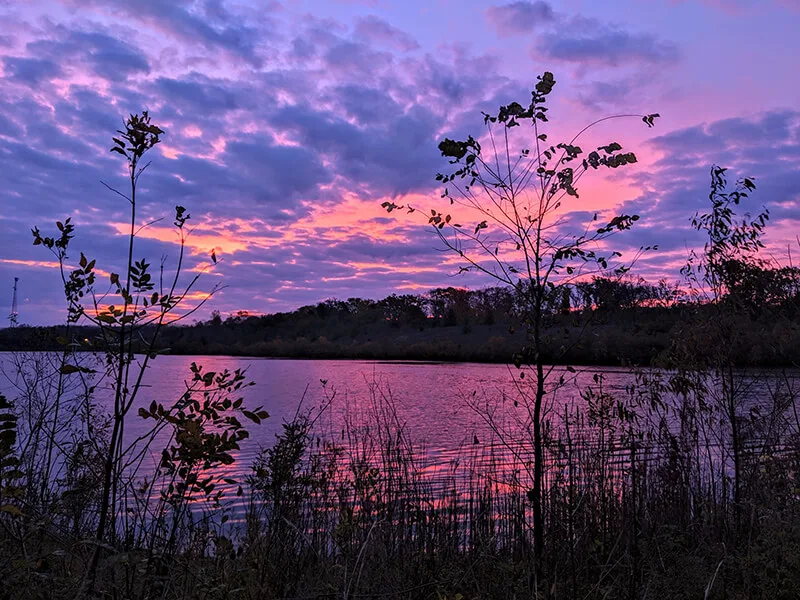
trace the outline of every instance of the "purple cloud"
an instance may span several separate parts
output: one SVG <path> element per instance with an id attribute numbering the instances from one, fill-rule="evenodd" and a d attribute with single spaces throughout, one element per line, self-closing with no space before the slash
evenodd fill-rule
<path id="1" fill-rule="evenodd" d="M 98 76 L 112 80 L 138 74 L 149 74 L 150 66 L 146 56 L 132 45 L 99 31 L 66 30 L 58 27 L 55 31 L 51 32 L 52 38 L 39 40 L 26 45 L 26 49 L 30 55 L 39 58 L 45 57 L 51 61 L 56 62 L 65 60 L 78 61 L 86 65 Z"/>
<path id="2" fill-rule="evenodd" d="M 554 60 L 614 67 L 642 63 L 657 64 L 672 63 L 678 60 L 680 53 L 676 45 L 650 34 L 638 34 L 579 18 L 568 28 L 550 32 L 542 36 L 536 46 L 535 57 L 543 56 Z"/>
<path id="3" fill-rule="evenodd" d="M 223 49 L 255 66 L 260 65 L 262 61 L 258 51 L 260 40 L 264 33 L 247 24 L 247 19 L 232 13 L 221 1 L 204 1 L 197 8 L 191 0 L 174 0 L 165 3 L 160 0 L 141 0 L 133 4 L 122 2 L 110 3 L 106 0 L 66 0 L 66 2 L 85 10 L 88 4 L 96 9 L 123 15 L 134 21 L 165 32 L 185 42 L 198 44 L 209 49 L 219 48 Z M 267 11 L 274 10 L 275 5 L 271 4 L 263 8 Z"/>
<path id="4" fill-rule="evenodd" d="M 236 109 L 245 101 L 245 97 L 236 93 L 234 86 L 226 86 L 219 82 L 215 82 L 204 76 L 197 73 L 190 73 L 179 79 L 171 78 L 158 78 L 155 82 L 156 91 L 162 96 L 170 99 L 170 104 L 179 110 L 183 110 L 190 114 L 199 111 L 210 111 L 218 114 L 225 111 Z"/>
<path id="5" fill-rule="evenodd" d="M 62 71 L 61 67 L 53 61 L 35 58 L 19 57 L 8 56 L 3 58 L 4 69 L 6 73 L 7 78 L 18 83 L 36 85 L 40 84 L 44 81 L 50 80 L 61 75 Z"/>
<path id="6" fill-rule="evenodd" d="M 440 119 L 427 109 L 420 106 L 412 108 L 406 113 L 385 114 L 382 121 L 367 129 L 357 127 L 333 113 L 325 113 L 308 106 L 296 106 L 283 108 L 269 121 L 275 126 L 288 133 L 302 145 L 314 149 L 336 166 L 337 174 L 359 187 L 361 192 L 379 196 L 404 194 L 414 191 L 431 189 L 439 157 L 436 148 L 436 133 L 441 124 Z"/>
<path id="7" fill-rule="evenodd" d="M 11 138 L 18 138 L 22 133 L 22 129 L 13 121 L 0 112 L 0 136 L 5 136 Z"/>
<path id="8" fill-rule="evenodd" d="M 418 42 L 410 35 L 406 32 L 391 25 L 387 22 L 374 15 L 371 15 L 357 19 L 354 32 L 357 38 L 396 49 L 402 52 L 408 52 L 416 50 L 420 47 Z"/>
<path id="9" fill-rule="evenodd" d="M 488 7 L 485 11 L 485 16 L 488 22 L 501 37 L 507 37 L 526 34 L 545 24 L 555 21 L 555 14 L 551 6 L 543 0 L 538 0 L 531 2 L 524 0 L 519 0 L 508 4 Z"/>
<path id="10" fill-rule="evenodd" d="M 402 109 L 394 99 L 384 91 L 370 87 L 354 84 L 349 84 L 332 89 L 330 96 L 331 100 L 340 106 L 343 111 L 350 117 L 356 119 L 359 124 L 364 125 L 378 124 L 385 121 L 390 116 L 395 116 L 402 113 Z"/>
<path id="11" fill-rule="evenodd" d="M 355 81 L 374 81 L 376 74 L 381 72 L 389 66 L 393 61 L 391 54 L 376 50 L 363 43 L 342 40 L 329 48 L 325 54 L 324 58 L 326 65 L 340 77 Z"/>

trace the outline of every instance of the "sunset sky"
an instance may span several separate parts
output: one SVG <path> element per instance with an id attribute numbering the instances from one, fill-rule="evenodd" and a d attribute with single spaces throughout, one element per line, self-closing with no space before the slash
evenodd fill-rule
<path id="1" fill-rule="evenodd" d="M 30 242 L 33 225 L 52 235 L 55 221 L 71 216 L 77 227 L 74 258 L 80 249 L 106 273 L 122 269 L 128 205 L 99 182 L 124 187 L 125 165 L 108 148 L 125 115 L 146 109 L 166 132 L 141 183 L 140 223 L 166 218 L 143 230 L 134 255 L 173 266 L 177 250 L 171 223 L 176 203 L 192 213 L 189 269 L 209 267 L 212 248 L 221 261 L 201 281 L 200 289 L 226 285 L 204 311 L 272 313 L 334 297 L 382 297 L 390 293 L 419 293 L 438 286 L 482 286 L 492 282 L 475 276 L 454 277 L 459 263 L 445 253 L 423 220 L 401 211 L 389 215 L 379 206 L 386 200 L 444 209 L 434 177 L 444 164 L 436 147 L 440 138 L 482 133 L 482 113 L 514 100 L 527 103 L 537 74 L 549 69 L 558 81 L 551 99 L 551 140 L 566 138 L 597 117 L 615 113 L 661 113 L 653 130 L 639 120 L 613 121 L 596 129 L 587 146 L 616 141 L 639 155 L 640 163 L 620 171 L 596 173 L 580 183 L 581 198 L 568 207 L 580 216 L 592 211 L 638 213 L 643 219 L 617 242 L 622 250 L 658 244 L 636 267 L 644 277 L 677 279 L 688 250 L 699 242 L 688 222 L 706 204 L 711 163 L 729 167 L 733 176 L 754 176 L 758 188 L 750 208 L 770 208 L 769 251 L 781 261 L 800 230 L 800 0 L 564 0 L 500 3 L 465 0 L 188 1 L 0 0 L 0 306 L 5 326 L 14 277 L 20 277 L 20 322 L 35 324 L 60 322 L 64 304 L 52 256 Z"/>

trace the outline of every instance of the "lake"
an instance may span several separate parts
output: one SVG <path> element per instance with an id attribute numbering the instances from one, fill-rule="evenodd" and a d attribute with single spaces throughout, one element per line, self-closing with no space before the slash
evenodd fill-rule
<path id="1" fill-rule="evenodd" d="M 154 400 L 167 406 L 180 396 L 191 378 L 190 365 L 195 362 L 206 370 L 219 371 L 243 368 L 254 385 L 243 390 L 245 404 L 260 405 L 271 414 L 261 425 L 250 424 L 251 437 L 244 445 L 239 466 L 244 469 L 261 449 L 270 445 L 286 420 L 290 420 L 299 409 L 310 409 L 324 405 L 334 396 L 323 422 L 334 431 L 341 428 L 345 418 L 367 408 L 372 391 L 392 397 L 400 421 L 404 423 L 411 439 L 424 446 L 432 454 L 448 454 L 466 443 L 492 437 L 485 419 L 469 405 L 486 403 L 512 410 L 517 369 L 503 365 L 466 363 L 404 363 L 348 360 L 303 360 L 248 358 L 220 356 L 162 356 L 150 362 L 138 400 L 129 418 L 127 436 L 139 436 L 151 424 L 135 415 L 138 408 L 147 406 Z M 555 402 L 559 405 L 575 402 L 596 373 L 603 373 L 607 391 L 622 392 L 634 380 L 629 370 L 604 367 L 581 367 L 575 375 L 560 367 L 554 370 L 554 377 L 567 376 L 576 380 L 560 390 Z M 0 391 L 10 397 L 15 396 L 13 381 L 16 377 L 8 353 L 0 353 Z M 96 395 L 99 404 L 110 406 L 111 393 L 99 386 Z"/>
<path id="2" fill-rule="evenodd" d="M 153 422 L 139 417 L 136 410 L 155 401 L 167 407 L 180 397 L 191 377 L 190 364 L 195 362 L 206 370 L 219 371 L 243 368 L 253 385 L 242 390 L 245 403 L 251 407 L 261 406 L 271 414 L 261 425 L 246 423 L 252 436 L 244 441 L 236 463 L 225 469 L 225 475 L 241 480 L 251 472 L 251 465 L 262 450 L 272 445 L 284 422 L 291 420 L 300 411 L 310 411 L 318 421 L 314 432 L 332 441 L 341 440 L 348 423 L 353 429 L 375 423 L 376 407 L 388 407 L 409 440 L 423 456 L 424 468 L 435 470 L 481 453 L 484 448 L 505 451 L 496 431 L 516 432 L 507 438 L 520 439 L 518 432 L 526 417 L 524 403 L 515 402 L 530 380 L 520 380 L 517 368 L 497 364 L 376 362 L 348 360 L 286 360 L 215 356 L 162 356 L 151 362 L 144 378 L 144 385 L 126 424 L 126 439 L 131 440 L 146 432 Z M 637 380 L 630 369 L 601 367 L 580 367 L 573 371 L 565 367 L 554 367 L 550 381 L 565 379 L 565 384 L 547 398 L 552 420 L 557 423 L 565 407 L 584 404 L 581 394 L 590 384 L 597 388 L 596 375 L 602 375 L 602 390 L 622 400 L 628 396 L 628 388 Z M 0 392 L 15 397 L 14 380 L 18 377 L 11 365 L 10 354 L 0 352 L 0 362 L 4 375 L 0 383 Z M 110 406 L 112 394 L 100 384 L 96 392 L 97 405 Z M 148 476 L 156 466 L 159 454 L 155 452 L 142 466 L 139 476 Z M 749 391 L 754 397 L 764 393 L 768 378 Z M 518 454 L 513 461 L 518 464 L 528 459 Z M 318 409 L 321 405 L 328 408 L 318 417 Z M 529 446 L 519 452 L 528 455 Z"/>

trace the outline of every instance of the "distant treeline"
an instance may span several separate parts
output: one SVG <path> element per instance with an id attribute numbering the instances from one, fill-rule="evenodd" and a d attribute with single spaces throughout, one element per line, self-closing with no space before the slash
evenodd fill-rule
<path id="1" fill-rule="evenodd" d="M 381 300 L 350 298 L 346 300 L 331 299 L 293 311 L 257 316 L 242 311 L 224 318 L 216 310 L 209 320 L 163 328 L 159 348 L 175 354 L 217 354 L 268 357 L 507 362 L 525 345 L 526 324 L 522 318 L 520 291 L 513 288 L 494 287 L 472 290 L 450 287 L 431 290 L 424 294 L 393 294 Z M 591 280 L 560 288 L 546 298 L 548 340 L 544 352 L 558 362 L 573 364 L 663 364 L 663 357 L 690 317 L 697 318 L 707 308 L 686 292 L 664 281 L 654 284 L 635 278 L 595 277 Z M 799 278 L 795 269 L 769 269 L 744 277 L 736 292 L 739 305 L 744 297 L 746 308 L 739 323 L 748 342 L 741 347 L 740 364 L 793 365 L 800 355 L 800 308 Z M 0 331 L 0 350 L 58 349 L 66 340 L 59 338 L 59 327 L 20 327 Z M 89 327 L 75 329 L 72 342 L 89 343 L 97 333 Z"/>

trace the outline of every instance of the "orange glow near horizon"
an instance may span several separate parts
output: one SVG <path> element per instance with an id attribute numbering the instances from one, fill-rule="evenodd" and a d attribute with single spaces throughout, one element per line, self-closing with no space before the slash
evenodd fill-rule
<path id="1" fill-rule="evenodd" d="M 59 263 L 55 261 L 22 260 L 18 259 L 10 259 L 0 258 L 0 262 L 7 264 L 10 264 L 38 268 L 59 269 Z"/>

